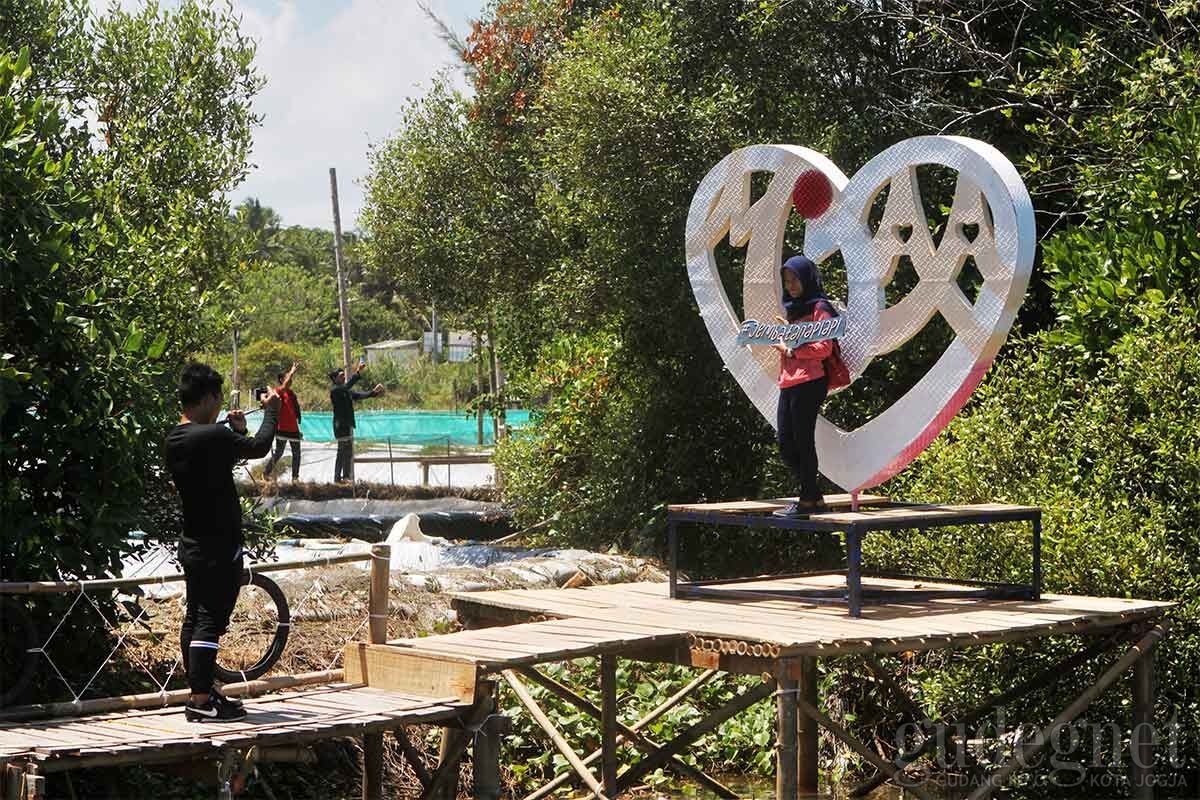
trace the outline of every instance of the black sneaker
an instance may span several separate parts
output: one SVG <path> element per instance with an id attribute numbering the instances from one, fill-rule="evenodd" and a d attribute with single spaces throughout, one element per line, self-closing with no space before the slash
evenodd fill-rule
<path id="1" fill-rule="evenodd" d="M 240 699 L 227 697 L 223 693 L 215 684 L 210 691 L 210 696 L 221 702 L 228 704 L 238 709 L 243 708 L 243 703 Z"/>
<path id="2" fill-rule="evenodd" d="M 195 705 L 190 702 L 185 706 L 185 716 L 188 722 L 229 722 L 242 720 L 247 716 L 244 708 L 236 707 L 220 696 L 210 694 L 209 699 L 203 704 Z"/>
<path id="3" fill-rule="evenodd" d="M 798 503 L 792 503 L 782 508 L 776 509 L 771 512 L 773 516 L 784 518 L 797 518 L 806 516 L 806 513 Z"/>

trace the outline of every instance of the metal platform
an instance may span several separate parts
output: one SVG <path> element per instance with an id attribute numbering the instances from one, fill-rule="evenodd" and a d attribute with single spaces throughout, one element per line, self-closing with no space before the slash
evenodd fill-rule
<path id="1" fill-rule="evenodd" d="M 786 506 L 787 499 L 677 505 L 667 507 L 670 594 L 671 598 L 698 598 L 710 596 L 717 586 L 725 597 L 731 592 L 745 592 L 747 597 L 790 599 L 814 604 L 847 606 L 850 617 L 860 617 L 864 606 L 895 602 L 920 601 L 948 597 L 973 597 L 981 599 L 1036 600 L 1042 595 L 1041 546 L 1041 508 L 1001 504 L 948 505 L 892 503 L 885 498 L 872 496 L 858 498 L 858 510 L 850 510 L 851 498 L 847 495 L 831 495 L 824 498 L 829 510 L 802 517 L 780 517 L 771 513 Z M 686 581 L 679 579 L 679 526 L 686 523 L 738 527 L 754 530 L 781 530 L 799 533 L 842 533 L 846 542 L 846 569 L 777 577 L 800 577 L 808 575 L 844 575 L 844 582 L 834 587 L 785 589 L 739 588 L 747 580 L 760 580 L 762 576 L 711 581 Z M 922 530 L 957 526 L 984 525 L 1029 521 L 1031 528 L 1032 575 L 1028 584 L 864 571 L 862 564 L 862 542 L 867 533 L 911 529 Z M 864 587 L 863 577 L 893 578 L 910 584 L 902 588 L 892 586 Z"/>

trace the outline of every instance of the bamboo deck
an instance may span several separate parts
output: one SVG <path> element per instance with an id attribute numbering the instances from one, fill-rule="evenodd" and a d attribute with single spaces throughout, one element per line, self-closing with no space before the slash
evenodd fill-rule
<path id="1" fill-rule="evenodd" d="M 745 598 L 670 599 L 664 583 L 629 583 L 564 590 L 520 590 L 456 593 L 453 602 L 461 617 L 484 624 L 542 618 L 561 618 L 627 630 L 630 639 L 648 632 L 672 633 L 684 629 L 693 646 L 706 639 L 769 645 L 776 656 L 909 651 L 1035 638 L 1060 633 L 1084 633 L 1152 619 L 1164 614 L 1173 604 L 1155 601 L 1045 594 L 1040 601 L 1011 601 L 950 598 L 886 604 L 865 609 L 861 618 L 849 618 L 842 609 L 790 600 Z M 741 581 L 735 585 L 738 592 L 833 587 L 845 582 L 842 574 L 828 574 Z M 864 587 L 896 589 L 962 587 L 880 578 L 864 578 Z M 501 632 L 491 629 L 478 635 L 504 636 Z M 708 587 L 720 591 L 720 583 Z"/>
<path id="2" fill-rule="evenodd" d="M 470 707 L 453 698 L 434 698 L 411 696 L 346 683 L 246 700 L 247 719 L 230 723 L 190 723 L 178 707 L 0 725 L 0 762 L 35 761 L 43 772 L 92 766 L 173 761 L 216 757 L 222 750 L 269 746 L 277 743 L 298 744 L 332 737 L 369 734 L 412 724 L 454 720 Z"/>
<path id="3" fill-rule="evenodd" d="M 582 657 L 622 653 L 632 648 L 674 644 L 686 641 L 687 631 L 682 628 L 639 624 L 629 621 L 613 622 L 580 618 L 537 622 L 478 630 L 470 630 L 437 636 L 387 641 L 387 645 L 402 649 L 404 653 L 435 658 L 471 661 L 483 672 L 497 672 L 508 669 Z"/>

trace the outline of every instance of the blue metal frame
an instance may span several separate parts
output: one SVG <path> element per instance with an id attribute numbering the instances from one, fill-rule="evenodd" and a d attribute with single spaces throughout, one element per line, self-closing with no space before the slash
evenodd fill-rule
<path id="1" fill-rule="evenodd" d="M 869 516 L 862 521 L 846 523 L 828 519 L 821 514 L 793 518 L 723 511 L 668 510 L 669 592 L 671 598 L 706 597 L 761 599 L 797 599 L 807 603 L 847 605 L 850 617 L 861 617 L 863 605 L 876 605 L 898 600 L 917 601 L 949 597 L 976 597 L 990 599 L 1040 599 L 1042 590 L 1041 535 L 1041 508 L 1013 507 L 977 512 L 951 513 L 918 522 L 884 517 L 870 519 L 870 508 L 859 512 Z M 795 589 L 766 591 L 755 589 L 714 588 L 720 586 L 728 587 L 773 576 L 762 576 L 709 581 L 680 581 L 678 575 L 679 534 L 678 527 L 681 522 L 757 529 L 844 533 L 846 541 L 846 569 L 800 574 L 804 575 L 845 574 L 846 588 L 801 590 Z M 864 574 L 862 567 L 862 541 L 867 532 L 990 524 L 1030 521 L 1032 536 L 1032 575 L 1030 584 L 1018 584 L 877 572 Z M 863 589 L 863 576 L 881 577 L 948 584 L 963 588 L 947 589 Z M 940 506 L 891 504 L 885 507 L 942 510 Z"/>

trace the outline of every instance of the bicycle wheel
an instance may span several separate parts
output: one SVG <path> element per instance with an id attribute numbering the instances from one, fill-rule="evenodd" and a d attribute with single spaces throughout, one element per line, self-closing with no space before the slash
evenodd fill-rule
<path id="1" fill-rule="evenodd" d="M 35 650 L 40 646 L 35 628 L 27 610 L 19 598 L 14 596 L 0 596 L 0 630 L 5 645 L 0 650 L 0 707 L 11 705 L 25 694 L 33 681 L 40 656 Z"/>
<path id="2" fill-rule="evenodd" d="M 243 585 L 226 634 L 222 636 L 215 672 L 217 679 L 223 683 L 257 679 L 268 672 L 280 658 L 286 645 L 290 627 L 290 612 L 285 595 L 277 584 L 265 575 L 246 572 L 243 578 Z"/>

